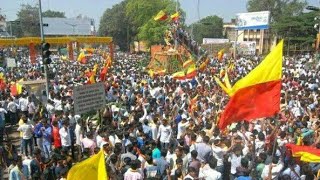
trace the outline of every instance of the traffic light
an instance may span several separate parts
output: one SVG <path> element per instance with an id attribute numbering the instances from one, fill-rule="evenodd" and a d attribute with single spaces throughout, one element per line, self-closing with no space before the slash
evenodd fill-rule
<path id="1" fill-rule="evenodd" d="M 50 58 L 51 53 L 50 48 L 50 44 L 48 43 L 43 43 L 41 49 L 42 47 L 42 55 L 43 63 L 46 64 L 50 64 L 52 61 Z"/>

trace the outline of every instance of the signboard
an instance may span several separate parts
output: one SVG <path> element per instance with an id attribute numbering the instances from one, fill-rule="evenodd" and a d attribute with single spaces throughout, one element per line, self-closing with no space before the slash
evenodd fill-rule
<path id="1" fill-rule="evenodd" d="M 79 86 L 74 87 L 73 95 L 74 103 L 74 108 L 75 114 L 83 114 L 94 110 L 98 110 L 105 107 L 106 103 L 105 89 L 103 83 L 95 83 L 95 84 Z"/>
<path id="2" fill-rule="evenodd" d="M 222 44 L 230 42 L 229 41 L 229 39 L 225 39 L 213 38 L 203 38 L 203 44 Z"/>
<path id="3" fill-rule="evenodd" d="M 243 42 L 237 42 L 237 50 L 238 54 L 245 55 L 255 55 L 256 51 L 256 42 L 254 41 L 245 41 Z"/>
<path id="4" fill-rule="evenodd" d="M 236 21 L 236 28 L 237 30 L 241 30 L 260 29 L 268 29 L 269 27 L 269 23 L 270 11 L 263 11 L 259 12 L 255 12 L 245 13 L 241 13 L 237 14 Z"/>
<path id="5" fill-rule="evenodd" d="M 6 58 L 6 61 L 7 67 L 11 68 L 16 67 L 16 60 L 13 58 Z"/>

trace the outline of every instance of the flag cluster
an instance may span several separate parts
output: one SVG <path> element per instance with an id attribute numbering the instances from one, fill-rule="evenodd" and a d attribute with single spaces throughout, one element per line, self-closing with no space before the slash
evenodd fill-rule
<path id="1" fill-rule="evenodd" d="M 154 18 L 155 21 L 164 21 L 168 19 L 168 16 L 166 12 L 162 10 L 158 12 L 158 13 Z M 180 13 L 178 12 L 175 13 L 170 16 L 170 19 L 173 21 L 178 21 L 180 17 Z"/>

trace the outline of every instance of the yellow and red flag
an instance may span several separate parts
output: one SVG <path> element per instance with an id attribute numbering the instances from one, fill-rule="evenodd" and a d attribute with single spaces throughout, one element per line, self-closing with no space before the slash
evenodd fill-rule
<path id="1" fill-rule="evenodd" d="M 86 64 L 87 62 L 85 53 L 82 51 L 78 56 L 77 60 L 79 60 L 77 61 L 83 64 Z"/>
<path id="2" fill-rule="evenodd" d="M 108 72 L 108 67 L 106 66 L 104 66 L 100 73 L 100 79 L 101 81 L 105 81 L 107 72 Z"/>
<path id="3" fill-rule="evenodd" d="M 173 74 L 172 75 L 173 79 L 182 80 L 186 79 L 185 78 L 185 72 L 183 71 L 179 71 Z"/>
<path id="4" fill-rule="evenodd" d="M 163 21 L 167 19 L 168 17 L 166 13 L 162 10 L 159 12 L 158 13 L 154 18 L 155 21 Z"/>
<path id="5" fill-rule="evenodd" d="M 308 146 L 303 146 L 292 144 L 286 144 L 286 147 L 290 150 L 291 150 L 293 158 L 294 157 L 300 157 L 300 160 L 304 162 L 319 163 L 320 161 L 320 149 L 314 148 L 316 147 Z"/>
<path id="6" fill-rule="evenodd" d="M 194 59 L 190 59 L 186 61 L 183 63 L 183 68 L 187 68 L 192 65 L 195 64 L 193 60 Z"/>
<path id="7" fill-rule="evenodd" d="M 190 66 L 189 67 L 186 72 L 185 75 L 185 79 L 193 79 L 197 74 L 197 70 L 195 64 L 194 64 Z"/>
<path id="8" fill-rule="evenodd" d="M 266 57 L 259 65 L 243 78 L 236 82 L 234 86 L 227 92 L 230 97 L 230 100 L 226 106 L 224 111 L 222 114 L 218 125 L 220 129 L 224 129 L 230 124 L 234 122 L 243 121 L 241 120 L 251 121 L 251 120 L 263 117 L 269 117 L 273 116 L 279 112 L 280 108 L 280 94 L 281 88 L 282 66 L 283 44 L 283 39 Z"/>
<path id="9" fill-rule="evenodd" d="M 224 49 L 223 49 L 219 51 L 218 54 L 218 60 L 221 61 L 223 60 L 224 53 Z"/>
<path id="10" fill-rule="evenodd" d="M 180 16 L 180 14 L 181 13 L 177 12 L 175 13 L 170 16 L 172 21 L 176 21 L 179 20 Z"/>

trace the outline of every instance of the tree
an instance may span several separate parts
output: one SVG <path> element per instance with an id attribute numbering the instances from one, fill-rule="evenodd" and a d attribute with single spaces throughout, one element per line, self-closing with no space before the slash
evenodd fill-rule
<path id="1" fill-rule="evenodd" d="M 149 0 L 128 0 L 128 3 L 126 7 L 126 14 L 128 18 L 130 24 L 132 35 L 135 35 L 135 40 L 144 41 L 149 45 L 155 44 L 163 42 L 165 30 L 168 29 L 169 21 L 163 22 L 153 21 L 154 16 L 161 10 L 164 10 L 167 14 L 169 16 L 174 13 L 175 13 L 176 9 L 176 1 L 170 0 L 153 0 L 151 4 Z M 181 8 L 178 9 L 181 15 L 180 23 L 184 26 L 184 14 L 185 14 Z M 180 4 L 177 5 L 180 7 Z"/>
<path id="2" fill-rule="evenodd" d="M 114 42 L 119 46 L 121 50 L 128 50 L 129 44 L 131 37 L 131 33 L 130 28 L 128 23 L 128 19 L 126 16 L 126 5 L 128 1 L 122 1 L 121 3 L 114 5 L 111 9 L 107 9 L 104 13 L 100 20 L 100 26 L 99 24 L 98 34 L 102 36 L 109 36 L 113 37 Z"/>
<path id="3" fill-rule="evenodd" d="M 65 12 L 56 11 L 50 10 L 48 10 L 42 13 L 43 17 L 53 17 L 62 18 L 66 18 L 65 13 Z"/>
<path id="4" fill-rule="evenodd" d="M 100 21 L 99 31 L 98 31 L 100 35 L 105 35 L 112 36 L 115 42 L 119 45 L 122 50 L 127 49 L 129 42 L 136 41 L 145 41 L 149 45 L 159 43 L 163 41 L 165 29 L 168 28 L 169 22 L 157 22 L 152 19 L 160 10 L 164 10 L 169 16 L 175 12 L 176 2 L 172 0 L 153 0 L 151 4 L 149 0 L 125 0 L 109 9 L 105 11 Z M 180 9 L 179 10 L 183 17 L 184 12 Z M 184 18 L 181 18 L 182 22 L 184 22 Z"/>
<path id="5" fill-rule="evenodd" d="M 301 14 L 303 12 L 304 8 L 307 4 L 305 0 L 248 0 L 247 4 L 247 8 L 248 12 L 265 11 L 270 11 L 271 16 L 270 17 L 272 23 L 277 22 L 280 18 L 293 16 Z"/>
<path id="6" fill-rule="evenodd" d="M 317 16 L 317 12 L 309 12 L 307 13 L 303 13 L 300 15 L 283 18 L 279 18 L 278 22 L 273 25 L 273 30 L 277 35 L 280 38 L 282 38 L 286 40 L 286 45 L 290 43 L 290 44 L 294 45 L 296 44 L 300 46 L 301 45 L 309 45 L 313 43 L 316 36 L 317 32 L 314 28 L 314 26 L 315 22 L 313 18 Z"/>
<path id="7" fill-rule="evenodd" d="M 217 16 L 208 16 L 193 24 L 188 27 L 192 29 L 193 39 L 199 43 L 202 43 L 203 38 L 222 38 L 223 36 L 223 19 Z"/>
<path id="8" fill-rule="evenodd" d="M 39 18 L 39 14 L 38 7 L 33 6 L 29 5 L 22 5 L 20 10 L 18 11 L 17 16 L 18 17 L 17 21 L 21 23 L 17 23 L 18 25 L 17 29 L 18 28 L 21 28 L 21 30 L 22 34 L 18 36 L 40 36 Z M 20 24 L 20 27 L 19 26 Z"/>

